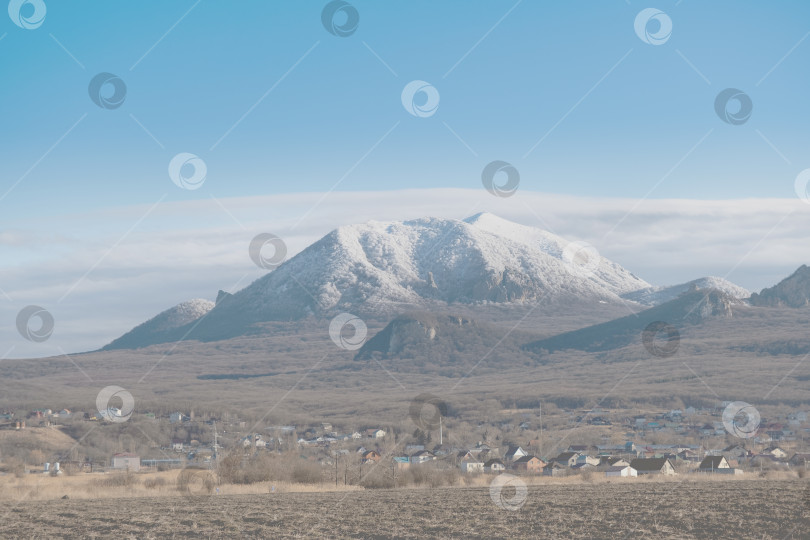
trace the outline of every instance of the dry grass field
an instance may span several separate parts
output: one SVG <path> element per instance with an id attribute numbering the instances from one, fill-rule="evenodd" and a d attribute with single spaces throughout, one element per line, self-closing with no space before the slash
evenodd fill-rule
<path id="1" fill-rule="evenodd" d="M 6 505 L 0 525 L 0 538 L 304 538 L 656 538 L 689 539 L 722 538 L 793 539 L 810 538 L 810 481 L 738 480 L 733 481 L 626 481 L 572 484 L 561 483 L 530 485 L 523 506 L 513 511 L 496 506 L 487 487 L 431 489 L 374 490 L 338 492 L 281 492 L 247 495 L 223 494 L 197 497 L 115 498 L 84 500 L 73 499 Z"/>

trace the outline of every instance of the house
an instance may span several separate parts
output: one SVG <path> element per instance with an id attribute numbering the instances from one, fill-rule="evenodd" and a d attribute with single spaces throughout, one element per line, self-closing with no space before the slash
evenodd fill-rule
<path id="1" fill-rule="evenodd" d="M 394 457 L 394 463 L 398 470 L 402 470 L 406 469 L 410 466 L 410 462 L 408 456 L 402 456 L 400 457 Z"/>
<path id="2" fill-rule="evenodd" d="M 577 458 L 576 465 L 580 465 L 585 464 L 592 466 L 597 466 L 601 463 L 599 458 L 586 455 L 579 455 Z"/>
<path id="3" fill-rule="evenodd" d="M 462 471 L 466 473 L 484 473 L 484 463 L 476 461 L 463 461 L 460 465 Z"/>
<path id="4" fill-rule="evenodd" d="M 799 467 L 810 468 L 810 453 L 795 453 L 789 460 L 790 465 Z"/>
<path id="5" fill-rule="evenodd" d="M 419 464 L 434 460 L 436 456 L 432 452 L 425 450 L 416 453 L 411 456 L 410 459 L 411 464 Z"/>
<path id="6" fill-rule="evenodd" d="M 736 445 L 731 445 L 723 449 L 722 453 L 730 457 L 730 458 L 740 460 L 751 456 L 751 452 L 741 445 L 735 444 Z"/>
<path id="7" fill-rule="evenodd" d="M 373 450 L 370 450 L 364 453 L 363 453 L 361 457 L 364 464 L 369 463 L 376 463 L 380 461 L 381 455 L 377 452 Z"/>
<path id="8" fill-rule="evenodd" d="M 605 470 L 606 477 L 634 477 L 638 476 L 638 471 L 629 465 L 619 465 L 615 466 L 612 466 Z"/>
<path id="9" fill-rule="evenodd" d="M 788 414 L 787 418 L 790 425 L 797 425 L 805 423 L 808 421 L 808 414 L 803 411 L 799 411 L 792 413 Z"/>
<path id="10" fill-rule="evenodd" d="M 425 446 L 421 444 L 409 444 L 405 446 L 405 451 L 408 452 L 415 452 L 425 450 Z"/>
<path id="11" fill-rule="evenodd" d="M 358 432 L 353 432 L 351 435 L 351 439 L 356 440 L 362 438 L 362 435 Z"/>
<path id="12" fill-rule="evenodd" d="M 173 439 L 171 445 L 171 449 L 178 452 L 182 452 L 183 451 L 184 443 L 182 440 L 177 439 Z"/>
<path id="13" fill-rule="evenodd" d="M 555 457 L 551 461 L 559 464 L 564 467 L 572 467 L 576 464 L 580 454 L 576 452 L 564 452 Z"/>
<path id="14" fill-rule="evenodd" d="M 651 474 L 672 475 L 676 474 L 674 467 L 669 459 L 661 457 L 663 458 L 637 458 L 631 461 L 630 466 L 635 469 L 639 475 Z"/>
<path id="15" fill-rule="evenodd" d="M 730 465 L 725 457 L 721 455 L 717 456 L 708 456 L 703 459 L 698 468 L 698 472 L 713 472 L 719 469 L 729 469 Z"/>
<path id="16" fill-rule="evenodd" d="M 771 456 L 777 459 L 787 459 L 787 453 L 782 449 L 777 446 L 771 446 L 762 451 L 762 454 L 766 454 Z"/>
<path id="17" fill-rule="evenodd" d="M 528 455 L 519 458 L 513 462 L 512 466 L 513 470 L 524 471 L 531 473 L 541 473 L 546 464 L 536 456 Z"/>
<path id="18" fill-rule="evenodd" d="M 365 430 L 365 433 L 368 438 L 381 438 L 385 437 L 386 433 L 384 430 L 380 429 L 372 428 L 373 429 L 369 429 Z"/>
<path id="19" fill-rule="evenodd" d="M 519 446 L 509 446 L 504 456 L 507 461 L 514 461 L 519 458 L 526 456 L 528 454 Z"/>
<path id="20" fill-rule="evenodd" d="M 543 469 L 543 475 L 548 476 L 556 477 L 557 476 L 563 476 L 567 474 L 567 467 L 564 466 L 555 461 L 551 460 Z"/>
<path id="21" fill-rule="evenodd" d="M 176 423 L 180 423 L 186 420 L 187 419 L 182 413 L 178 412 L 174 412 L 169 415 L 169 422 L 172 424 Z"/>
<path id="22" fill-rule="evenodd" d="M 499 459 L 493 458 L 484 463 L 484 471 L 489 472 L 498 473 L 505 470 L 505 466 L 503 462 Z"/>
<path id="23" fill-rule="evenodd" d="M 460 451 L 457 455 L 457 460 L 459 464 L 467 462 L 476 462 L 481 461 L 475 457 L 470 451 Z"/>
<path id="24" fill-rule="evenodd" d="M 610 456 L 601 456 L 599 465 L 603 467 L 612 467 L 629 466 L 629 462 L 623 458 Z"/>
<path id="25" fill-rule="evenodd" d="M 691 462 L 697 462 L 699 459 L 699 454 L 691 449 L 685 449 L 680 452 L 676 454 L 676 458 L 684 461 Z"/>
<path id="26" fill-rule="evenodd" d="M 117 453 L 113 455 L 111 467 L 114 469 L 126 470 L 129 472 L 138 472 L 140 469 L 140 458 L 138 455 L 131 453 Z"/>
<path id="27" fill-rule="evenodd" d="M 770 438 L 771 441 L 776 442 L 785 440 L 785 433 L 781 430 L 770 430 L 765 432 Z"/>

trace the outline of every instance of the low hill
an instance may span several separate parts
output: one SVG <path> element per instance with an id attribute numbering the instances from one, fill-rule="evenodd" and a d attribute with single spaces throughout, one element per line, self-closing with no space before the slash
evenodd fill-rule
<path id="1" fill-rule="evenodd" d="M 722 291 L 712 289 L 704 291 L 698 290 L 686 293 L 675 299 L 655 307 L 622 318 L 529 343 L 526 348 L 534 352 L 546 351 L 551 352 L 568 349 L 591 352 L 606 351 L 621 348 L 641 339 L 644 332 L 649 329 L 655 333 L 666 329 L 668 324 L 676 329 L 686 325 L 698 325 L 709 319 L 716 318 L 732 318 L 732 306 L 738 301 Z"/>

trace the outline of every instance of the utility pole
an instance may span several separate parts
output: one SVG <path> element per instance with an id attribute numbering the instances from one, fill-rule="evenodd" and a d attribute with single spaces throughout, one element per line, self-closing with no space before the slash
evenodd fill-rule
<path id="1" fill-rule="evenodd" d="M 440 423 L 440 445 L 443 445 L 443 433 L 442 418 L 440 413 L 439 417 Z"/>

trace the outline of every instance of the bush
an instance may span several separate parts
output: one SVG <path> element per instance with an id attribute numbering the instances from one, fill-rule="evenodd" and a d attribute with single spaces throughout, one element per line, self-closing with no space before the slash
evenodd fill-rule
<path id="1" fill-rule="evenodd" d="M 178 491 L 192 495 L 202 495 L 211 494 L 215 488 L 216 484 L 215 477 L 210 471 L 203 469 L 183 469 L 178 476 L 176 486 Z"/>
<path id="2" fill-rule="evenodd" d="M 292 474 L 292 478 L 294 482 L 309 484 L 320 483 L 321 481 L 321 466 L 315 463 L 304 461 L 295 464 Z"/>
<path id="3" fill-rule="evenodd" d="M 128 487 L 136 485 L 138 481 L 134 474 L 128 473 L 115 473 L 101 479 L 94 479 L 92 485 L 99 487 L 103 487 L 107 488 L 114 487 Z"/>
<path id="4" fill-rule="evenodd" d="M 144 480 L 143 484 L 145 488 L 149 489 L 153 489 L 164 486 L 166 485 L 167 481 L 163 478 L 157 477 L 159 478 L 149 478 Z"/>

